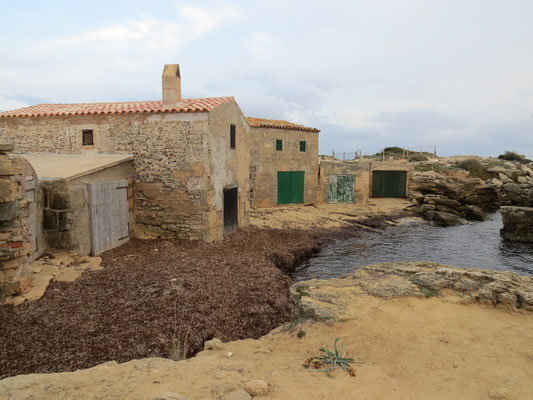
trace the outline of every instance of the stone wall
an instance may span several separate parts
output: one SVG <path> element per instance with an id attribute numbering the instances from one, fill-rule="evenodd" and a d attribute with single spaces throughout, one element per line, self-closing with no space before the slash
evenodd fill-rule
<path id="1" fill-rule="evenodd" d="M 28 223 L 31 201 L 25 198 L 25 189 L 24 184 L 27 176 L 34 176 L 33 171 L 27 162 L 19 157 L 8 157 L 5 151 L 11 151 L 12 146 L 0 145 L 0 297 L 23 293 L 31 287 L 31 271 L 26 259 L 34 250 L 30 240 L 31 232 Z"/>
<path id="2" fill-rule="evenodd" d="M 223 192 L 226 188 L 238 187 L 238 222 L 240 227 L 249 223 L 250 199 L 250 182 L 249 178 L 250 164 L 250 129 L 244 115 L 235 102 L 229 102 L 218 107 L 211 111 L 209 117 L 210 130 L 209 139 L 209 176 L 211 177 L 209 185 L 208 204 L 208 241 L 220 239 L 224 236 L 224 220 L 223 215 L 224 211 Z M 235 149 L 230 149 L 230 124 L 236 125 L 236 142 Z"/>
<path id="3" fill-rule="evenodd" d="M 317 203 L 318 175 L 318 132 L 294 130 L 275 128 L 251 127 L 250 171 L 251 193 L 251 203 L 253 207 L 265 207 L 277 204 L 277 171 L 305 171 L 304 194 L 304 203 Z M 276 151 L 276 139 L 282 139 L 282 151 Z M 300 152 L 300 141 L 306 141 L 306 152 Z"/>
<path id="4" fill-rule="evenodd" d="M 320 164 L 318 201 L 322 203 L 328 203 L 329 185 L 329 175 L 349 175 L 354 176 L 354 203 L 359 204 L 366 204 L 369 196 L 369 174 L 370 164 L 368 163 L 354 163 L 327 161 L 321 160 Z"/>
<path id="5" fill-rule="evenodd" d="M 101 115 L 21 118 L 9 118 L 0 120 L 0 137 L 15 144 L 14 153 L 104 153 L 133 154 L 136 184 L 134 193 L 135 207 L 133 234 L 142 237 L 178 237 L 190 239 L 206 239 L 208 235 L 207 228 L 209 187 L 209 177 L 206 172 L 210 170 L 209 153 L 209 126 L 208 113 L 176 113 L 172 114 L 147 114 Z M 82 133 L 83 129 L 93 129 L 95 146 L 82 146 Z"/>

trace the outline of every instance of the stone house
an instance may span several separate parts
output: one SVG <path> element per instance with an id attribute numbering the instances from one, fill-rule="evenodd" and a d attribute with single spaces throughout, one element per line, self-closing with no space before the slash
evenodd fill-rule
<path id="1" fill-rule="evenodd" d="M 139 237 L 174 237 L 210 241 L 219 239 L 249 221 L 250 128 L 246 119 L 233 97 L 182 99 L 181 94 L 181 79 L 179 65 L 165 65 L 162 77 L 162 101 L 147 101 L 71 104 L 43 104 L 0 113 L 0 137 L 2 142 L 14 144 L 14 154 L 45 153 L 79 155 L 131 155 L 133 159 L 133 173 L 130 181 L 132 202 L 130 217 L 132 233 Z"/>
<path id="2" fill-rule="evenodd" d="M 317 194 L 318 190 L 318 140 L 319 130 L 285 121 L 255 118 L 247 118 L 250 129 L 251 144 L 250 151 L 250 169 L 251 203 L 252 207 L 265 207 L 279 204 L 302 203 L 314 203 L 318 201 Z"/>

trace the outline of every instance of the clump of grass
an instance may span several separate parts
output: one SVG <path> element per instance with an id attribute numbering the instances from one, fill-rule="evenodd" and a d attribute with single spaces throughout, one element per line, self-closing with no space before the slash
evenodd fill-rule
<path id="1" fill-rule="evenodd" d="M 305 337 L 306 333 L 306 331 L 304 330 L 300 330 L 297 335 L 297 337 L 301 339 L 301 338 Z"/>
<path id="2" fill-rule="evenodd" d="M 173 333 L 171 339 L 171 346 L 169 352 L 169 357 L 174 361 L 178 361 L 186 359 L 190 353 L 189 341 L 189 337 L 192 325 L 192 320 L 189 325 L 184 335 L 182 335 L 181 327 L 177 330 L 177 325 L 178 321 L 177 310 L 178 305 L 176 300 L 174 312 L 174 326 Z"/>
<path id="3" fill-rule="evenodd" d="M 478 160 L 471 158 L 459 162 L 457 165 L 460 168 L 468 171 L 472 177 L 477 177 L 483 179 L 488 179 L 492 176 L 488 172 L 486 168 Z"/>
<path id="4" fill-rule="evenodd" d="M 301 296 L 309 296 L 309 292 L 308 294 L 307 290 L 309 287 L 310 286 L 303 285 L 296 287 L 296 289 L 297 293 Z"/>
<path id="5" fill-rule="evenodd" d="M 526 163 L 532 161 L 527 159 L 526 158 L 526 157 L 517 153 L 513 151 L 505 151 L 504 154 L 499 155 L 498 158 L 501 159 L 508 161 L 516 161 L 522 163 Z"/>
<path id="6" fill-rule="evenodd" d="M 428 161 L 428 157 L 423 154 L 419 153 L 413 153 L 415 154 L 411 154 L 408 159 L 409 162 Z"/>
<path id="7" fill-rule="evenodd" d="M 309 320 L 316 320 L 317 318 L 312 310 L 305 309 L 299 305 L 293 312 L 292 317 L 290 322 L 284 324 L 282 328 L 282 332 L 291 331 L 295 327 Z"/>
<path id="8" fill-rule="evenodd" d="M 434 290 L 429 288 L 422 288 L 421 290 L 425 297 L 426 298 L 428 299 L 429 298 L 437 295 L 438 294 L 437 291 Z"/>
<path id="9" fill-rule="evenodd" d="M 312 367 L 326 373 L 329 378 L 333 378 L 329 371 L 335 370 L 339 365 L 354 378 L 357 374 L 350 364 L 355 363 L 356 359 L 348 357 L 348 353 L 344 351 L 344 348 L 342 342 L 340 352 L 337 348 L 337 343 L 340 339 L 336 337 L 333 348 L 333 351 L 329 351 L 323 345 L 319 350 L 321 354 L 317 357 L 312 357 L 306 360 L 303 365 L 306 368 Z"/>

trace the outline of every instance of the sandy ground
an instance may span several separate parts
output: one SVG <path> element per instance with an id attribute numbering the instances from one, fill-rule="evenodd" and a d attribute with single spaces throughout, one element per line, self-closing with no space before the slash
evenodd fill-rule
<path id="1" fill-rule="evenodd" d="M 191 399 L 211 399 L 236 389 L 249 380 L 259 379 L 269 383 L 269 393 L 255 398 L 291 400 L 332 398 L 362 399 L 532 399 L 533 390 L 533 314 L 523 311 L 507 311 L 477 304 L 461 305 L 444 301 L 440 298 L 400 298 L 387 300 L 364 295 L 356 297 L 350 307 L 351 319 L 333 324 L 322 322 L 308 323 L 284 334 L 279 328 L 259 340 L 250 339 L 224 344 L 221 349 L 201 352 L 195 358 L 176 363 L 169 360 L 157 359 L 138 360 L 118 365 L 108 364 L 79 372 L 48 375 L 32 375 L 0 380 L 0 399 L 23 399 L 33 395 L 40 399 L 75 398 L 93 399 L 102 398 L 125 399 L 152 399 L 166 392 L 180 393 Z M 334 370 L 332 380 L 323 373 L 303 368 L 302 364 L 307 357 L 318 355 L 319 346 L 332 347 L 335 338 L 339 338 L 351 355 L 359 358 L 356 377 L 351 377 L 343 370 Z M 301 340 L 296 334 L 301 328 L 307 333 Z"/>
<path id="2" fill-rule="evenodd" d="M 412 203 L 405 199 L 381 199 L 371 199 L 366 205 L 346 204 L 321 204 L 304 206 L 300 205 L 286 205 L 255 209 L 251 209 L 251 225 L 261 227 L 279 228 L 308 229 L 315 230 L 318 228 L 342 228 L 353 224 L 353 222 L 377 217 L 388 216 L 397 216 L 405 213 L 404 209 Z"/>

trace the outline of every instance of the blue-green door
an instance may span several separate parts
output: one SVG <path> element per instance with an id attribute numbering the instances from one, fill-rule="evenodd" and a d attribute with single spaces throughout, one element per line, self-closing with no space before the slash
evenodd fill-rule
<path id="1" fill-rule="evenodd" d="M 373 197 L 400 198 L 406 198 L 406 171 L 373 171 L 372 194 Z"/>
<path id="2" fill-rule="evenodd" d="M 305 171 L 279 171 L 277 176 L 278 182 L 278 204 L 283 204 L 304 203 L 304 191 Z"/>
<path id="3" fill-rule="evenodd" d="M 354 203 L 354 187 L 355 179 L 353 175 L 329 175 L 329 184 L 328 203 Z"/>

